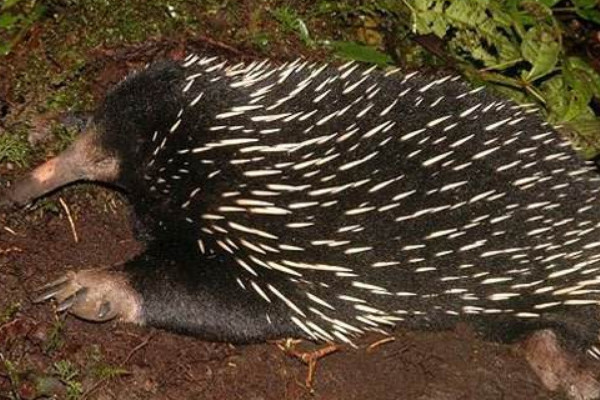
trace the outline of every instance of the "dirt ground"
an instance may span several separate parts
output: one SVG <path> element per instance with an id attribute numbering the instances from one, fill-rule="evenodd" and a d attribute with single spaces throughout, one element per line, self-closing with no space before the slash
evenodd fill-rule
<path id="1" fill-rule="evenodd" d="M 74 198 L 67 193 L 66 203 L 72 205 L 79 242 L 74 242 L 73 231 L 65 213 L 22 212 L 0 222 L 0 310 L 8 310 L 18 303 L 21 307 L 0 325 L 0 355 L 14 366 L 13 372 L 0 365 L 0 398 L 34 398 L 45 390 L 59 398 L 102 399 L 389 399 L 423 400 L 428 399 L 554 399 L 562 398 L 545 391 L 516 348 L 480 341 L 464 326 L 452 332 L 431 333 L 397 332 L 394 340 L 368 350 L 368 346 L 383 338 L 375 335 L 360 340 L 358 349 L 345 348 L 318 361 L 313 394 L 304 385 L 308 368 L 298 360 L 287 356 L 273 344 L 242 346 L 206 342 L 155 330 L 115 323 L 97 324 L 88 323 L 63 315 L 57 316 L 50 304 L 33 305 L 34 289 L 70 270 L 107 266 L 124 261 L 140 250 L 142 246 L 134 240 L 129 225 L 127 207 L 118 200 L 109 202 L 107 210 L 98 206 L 98 201 L 76 194 Z M 53 366 L 67 359 L 79 372 L 70 380 L 58 375 Z M 99 365 L 119 371 L 111 376 L 98 374 Z M 77 397 L 68 391 L 72 386 L 78 386 Z"/>

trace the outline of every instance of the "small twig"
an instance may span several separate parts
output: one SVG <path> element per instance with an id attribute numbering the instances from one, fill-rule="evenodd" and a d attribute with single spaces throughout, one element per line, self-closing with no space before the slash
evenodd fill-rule
<path id="1" fill-rule="evenodd" d="M 152 334 L 148 335 L 141 343 L 132 349 L 124 360 L 120 365 L 120 367 L 122 367 L 129 362 L 133 355 L 144 347 L 147 346 L 150 341 L 154 336 L 153 332 Z"/>
<path id="2" fill-rule="evenodd" d="M 8 254 L 12 252 L 20 252 L 24 251 L 20 248 L 16 246 L 12 246 L 5 249 L 0 249 L 0 255 L 4 255 Z"/>
<path id="3" fill-rule="evenodd" d="M 301 340 L 288 339 L 282 342 L 282 341 L 277 342 L 277 346 L 284 352 L 290 356 L 295 357 L 308 366 L 308 372 L 305 381 L 305 385 L 310 393 L 314 393 L 314 389 L 313 384 L 318 360 L 327 356 L 340 350 L 340 346 L 330 343 L 319 349 L 306 352 L 297 350 L 294 348 Z"/>
<path id="4" fill-rule="evenodd" d="M 224 49 L 237 55 L 243 55 L 243 52 L 234 47 L 231 46 L 220 41 L 212 39 L 212 38 L 206 36 L 200 35 L 201 36 L 196 36 L 196 42 L 198 41 L 202 41 L 207 43 L 210 45 Z"/>
<path id="5" fill-rule="evenodd" d="M 395 341 L 395 337 L 394 336 L 390 336 L 377 341 L 371 344 L 367 347 L 367 352 L 369 352 L 378 347 L 384 344 Z"/>
<path id="6" fill-rule="evenodd" d="M 15 236 L 17 236 L 17 233 L 12 229 L 7 226 L 4 226 L 3 229 L 11 234 Z"/>
<path id="7" fill-rule="evenodd" d="M 63 208 L 64 209 L 71 227 L 72 232 L 75 243 L 79 243 L 78 235 L 76 230 L 74 221 L 71 214 L 70 210 L 65 201 L 60 196 L 59 201 L 60 203 Z"/>

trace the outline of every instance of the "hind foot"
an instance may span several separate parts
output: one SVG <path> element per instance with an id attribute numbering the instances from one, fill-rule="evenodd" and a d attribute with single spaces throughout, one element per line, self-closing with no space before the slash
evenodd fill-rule
<path id="1" fill-rule="evenodd" d="M 537 331 L 522 344 L 525 351 L 527 360 L 532 368 L 547 388 L 552 391 L 563 390 L 571 400 L 585 400 L 600 399 L 600 384 L 593 373 L 584 366 L 582 362 L 562 348 L 556 335 L 551 329 Z"/>
<path id="2" fill-rule="evenodd" d="M 38 290 L 42 293 L 33 302 L 38 303 L 53 299 L 58 303 L 57 312 L 66 311 L 84 320 L 102 322 L 116 319 L 126 322 L 141 323 L 141 297 L 130 285 L 126 277 L 121 273 L 112 271 L 92 270 L 86 270 L 78 272 L 70 272 L 61 278 L 44 286 Z"/>

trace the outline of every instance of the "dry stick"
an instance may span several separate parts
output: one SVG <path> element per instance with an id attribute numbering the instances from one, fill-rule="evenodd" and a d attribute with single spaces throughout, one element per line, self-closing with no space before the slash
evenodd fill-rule
<path id="1" fill-rule="evenodd" d="M 72 216 L 70 210 L 67 205 L 65 201 L 60 197 L 59 196 L 59 201 L 61 205 L 65 211 L 66 214 L 71 227 L 75 243 L 79 242 L 78 236 Z"/>
<path id="2" fill-rule="evenodd" d="M 213 46 L 222 48 L 233 53 L 237 55 L 243 55 L 243 52 L 234 47 L 231 46 L 220 41 L 213 39 L 210 38 L 206 36 L 200 35 L 201 36 L 196 36 L 196 38 Z M 199 40 L 195 40 L 196 42 Z"/>
<path id="3" fill-rule="evenodd" d="M 367 347 L 367 352 L 369 352 L 378 347 L 382 345 L 396 340 L 394 336 L 390 336 L 385 338 L 384 338 L 377 341 L 371 344 Z"/>
<path id="4" fill-rule="evenodd" d="M 0 255 L 4 255 L 8 254 L 12 252 L 22 252 L 24 251 L 20 248 L 16 246 L 12 246 L 5 249 L 0 248 Z"/>
<path id="5" fill-rule="evenodd" d="M 337 345 L 330 343 L 323 347 L 316 350 L 306 352 L 304 351 L 296 350 L 293 348 L 303 340 L 286 339 L 284 344 L 279 341 L 275 343 L 283 352 L 289 356 L 295 357 L 308 366 L 308 371 L 305 383 L 306 388 L 312 393 L 314 392 L 313 384 L 317 362 L 318 360 L 338 351 L 342 349 Z"/>
<path id="6" fill-rule="evenodd" d="M 123 369 L 124 367 L 130 360 L 134 354 L 147 345 L 154 336 L 152 332 L 138 345 L 131 350 L 126 357 L 118 366 L 118 368 Z M 112 377 L 104 377 L 92 385 L 86 392 L 81 395 L 81 400 L 85 400 L 86 398 L 103 384 L 108 381 Z"/>
<path id="7" fill-rule="evenodd" d="M 7 226 L 4 226 L 3 229 L 11 234 L 15 236 L 17 236 L 16 232 L 12 229 Z"/>

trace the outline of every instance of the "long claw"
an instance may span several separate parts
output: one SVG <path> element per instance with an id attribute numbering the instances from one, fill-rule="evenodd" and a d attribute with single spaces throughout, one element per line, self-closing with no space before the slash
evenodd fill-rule
<path id="1" fill-rule="evenodd" d="M 68 274 L 67 274 L 56 280 L 46 284 L 34 290 L 37 292 L 46 291 L 57 286 L 61 286 L 71 280 L 73 278 Z"/>
<path id="2" fill-rule="evenodd" d="M 56 311 L 60 313 L 69 309 L 75 303 L 76 295 L 72 295 L 60 303 L 56 309 Z"/>
<path id="3" fill-rule="evenodd" d="M 33 303 L 36 304 L 44 302 L 51 299 L 55 297 L 59 294 L 65 289 L 66 285 L 66 281 L 59 285 L 52 288 L 49 287 L 45 292 L 33 299 Z"/>
<path id="4" fill-rule="evenodd" d="M 33 303 L 40 303 L 52 299 L 57 303 L 56 312 L 67 312 L 86 320 L 102 322 L 117 318 L 123 321 L 138 322 L 141 301 L 138 294 L 130 287 L 126 277 L 116 272 L 86 270 L 75 273 L 70 273 L 40 288 Z"/>
<path id="5" fill-rule="evenodd" d="M 59 304 L 57 308 L 57 312 L 62 312 L 67 310 L 72 307 L 75 303 L 84 298 L 87 294 L 87 290 L 86 288 L 82 288 L 78 290 L 73 294 L 69 296 L 61 302 Z"/>
<path id="6" fill-rule="evenodd" d="M 103 320 L 111 311 L 111 306 L 110 302 L 106 301 L 108 302 L 104 302 L 100 305 L 98 313 L 98 318 L 99 320 Z"/>

